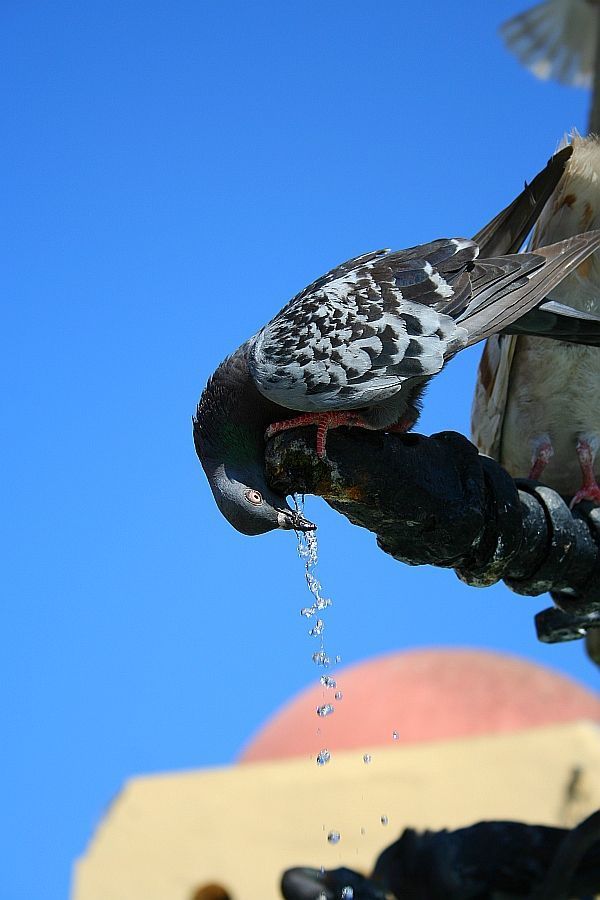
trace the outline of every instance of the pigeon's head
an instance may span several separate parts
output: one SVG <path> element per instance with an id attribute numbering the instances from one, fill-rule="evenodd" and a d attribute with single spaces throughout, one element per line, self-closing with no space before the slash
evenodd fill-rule
<path id="1" fill-rule="evenodd" d="M 265 401 L 252 382 L 243 345 L 237 352 L 223 362 L 210 379 L 203 393 L 193 420 L 193 431 L 195 448 L 220 511 L 234 528 L 243 534 L 258 535 L 277 529 L 314 530 L 315 526 L 289 507 L 284 496 L 277 494 L 267 485 L 264 469 L 264 433 L 270 417 L 264 414 Z"/>
<path id="2" fill-rule="evenodd" d="M 248 472 L 239 472 L 223 463 L 207 472 L 209 482 L 218 507 L 224 516 L 236 530 L 247 535 L 256 535 L 265 533 L 278 528 L 302 531 L 314 530 L 316 526 L 291 509 L 283 496 L 278 495 L 270 489 L 260 471 Z"/>

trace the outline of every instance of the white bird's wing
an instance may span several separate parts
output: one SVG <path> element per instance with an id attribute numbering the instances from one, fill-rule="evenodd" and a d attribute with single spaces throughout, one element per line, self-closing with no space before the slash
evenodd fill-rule
<path id="1" fill-rule="evenodd" d="M 524 402 L 520 392 L 529 381 L 538 406 L 545 395 L 543 385 L 548 373 L 539 362 L 547 359 L 550 370 L 560 369 L 561 360 L 575 359 L 573 349 L 564 351 L 554 342 L 530 340 L 526 343 L 518 343 L 520 339 L 513 335 L 491 338 L 486 345 L 480 363 L 472 408 L 471 427 L 473 439 L 481 451 L 507 464 L 507 455 L 514 457 L 515 439 L 528 447 L 532 436 L 526 429 L 515 428 L 514 421 L 530 423 L 532 429 L 540 430 L 539 422 L 533 425 L 532 414 L 537 410 L 514 408 L 510 405 Z M 594 135 L 584 138 L 575 135 L 572 139 L 573 154 L 567 163 L 564 176 L 543 210 L 534 231 L 529 249 L 533 250 L 600 225 L 600 139 Z M 574 268 L 570 274 L 549 292 L 549 299 L 530 314 L 507 329 L 515 334 L 526 333 L 530 324 L 529 333 L 600 346 L 600 253 L 596 252 Z M 505 424 L 513 418 L 511 448 L 505 443 L 508 439 Z M 596 356 L 585 356 L 587 366 L 591 366 Z M 565 428 L 571 414 L 569 408 L 565 413 Z M 523 364 L 516 366 L 517 353 Z M 565 382 L 564 389 L 567 393 L 571 386 Z"/>
<path id="2" fill-rule="evenodd" d="M 521 63 L 541 79 L 553 78 L 563 83 L 580 86 L 590 86 L 594 72 L 598 6 L 588 0 L 546 0 L 503 23 L 500 32 L 509 50 L 514 53 Z"/>
<path id="3" fill-rule="evenodd" d="M 511 368 L 518 338 L 512 335 L 494 335 L 486 341 L 477 374 L 477 378 L 471 413 L 471 438 L 481 452 L 500 461 L 503 427 L 508 397 Z"/>
<path id="4" fill-rule="evenodd" d="M 567 163 L 565 173 L 552 197 L 543 210 L 535 227 L 530 244 L 530 250 L 600 227 L 600 137 L 590 136 L 585 138 L 575 135 L 572 140 L 573 154 Z M 600 253 L 595 253 L 584 262 L 551 293 L 551 299 L 592 314 L 600 315 Z"/>
<path id="5" fill-rule="evenodd" d="M 537 220 L 543 208 L 555 190 L 573 153 L 573 146 L 567 145 L 554 154 L 543 169 L 536 175 L 530 183 L 526 182 L 523 190 L 471 239 L 478 244 L 482 258 L 501 256 L 519 251 Z"/>

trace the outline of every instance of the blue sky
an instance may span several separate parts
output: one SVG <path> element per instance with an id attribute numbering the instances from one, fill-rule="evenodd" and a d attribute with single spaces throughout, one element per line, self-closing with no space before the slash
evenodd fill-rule
<path id="1" fill-rule="evenodd" d="M 71 867 L 110 801 L 131 774 L 229 763 L 268 715 L 316 676 L 301 608 L 308 600 L 292 533 L 249 539 L 236 534 L 218 514 L 194 454 L 189 417 L 214 366 L 309 281 L 341 260 L 380 246 L 403 247 L 440 236 L 470 236 L 545 164 L 565 129 L 586 126 L 588 94 L 536 81 L 507 54 L 496 34 L 497 25 L 527 3 L 375 3 L 35 2 L 6 0 L 1 11 L 4 247 L 3 405 L 3 498 L 2 718 L 3 865 L 0 870 L 0 895 L 11 900 L 62 900 L 68 893 Z M 579 644 L 548 647 L 536 643 L 531 617 L 548 599 L 520 598 L 500 585 L 482 592 L 462 586 L 451 572 L 406 568 L 378 552 L 373 538 L 312 499 L 306 512 L 319 523 L 321 580 L 335 604 L 328 616 L 328 646 L 348 663 L 392 650 L 427 645 L 467 645 L 512 651 L 596 685 L 596 674 Z M 467 429 L 478 347 L 452 363 L 429 390 L 419 430 Z"/>

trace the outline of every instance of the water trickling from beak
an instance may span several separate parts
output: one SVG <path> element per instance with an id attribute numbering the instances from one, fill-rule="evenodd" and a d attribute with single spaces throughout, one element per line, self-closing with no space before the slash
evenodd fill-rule
<path id="1" fill-rule="evenodd" d="M 308 633 L 312 637 L 319 639 L 319 647 L 312 655 L 313 662 L 318 666 L 328 670 L 332 663 L 337 664 L 340 660 L 339 655 L 332 659 L 325 647 L 324 635 L 326 624 L 321 615 L 332 604 L 330 599 L 323 596 L 321 583 L 316 575 L 316 568 L 318 561 L 318 542 L 317 535 L 316 531 L 297 532 L 298 542 L 298 555 L 304 563 L 305 571 L 305 579 L 313 600 L 312 604 L 300 610 L 302 616 L 313 621 Z M 326 690 L 334 690 L 336 686 L 336 679 L 331 674 L 323 674 L 320 678 L 320 682 L 324 689 L 322 702 L 317 709 L 317 713 L 321 718 L 331 715 L 334 711 L 333 705 L 326 701 Z M 293 498 L 296 513 L 301 516 L 303 512 L 303 498 L 295 494 Z M 317 754 L 316 760 L 318 765 L 322 765 L 324 756 L 329 762 L 330 752 L 324 749 Z"/>

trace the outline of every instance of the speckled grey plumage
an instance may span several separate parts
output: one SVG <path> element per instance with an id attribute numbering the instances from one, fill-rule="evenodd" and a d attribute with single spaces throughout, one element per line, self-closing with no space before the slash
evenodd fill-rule
<path id="1" fill-rule="evenodd" d="M 306 412 L 362 409 L 371 425 L 379 428 L 399 420 L 407 403 L 399 391 L 406 380 L 423 379 L 441 370 L 446 357 L 467 343 L 467 330 L 456 322 L 456 312 L 463 312 L 472 294 L 467 267 L 471 267 L 478 248 L 473 242 L 457 240 L 443 240 L 391 254 L 381 250 L 343 264 L 301 292 L 272 321 L 248 342 L 249 371 L 260 393 L 283 408 Z M 515 269 L 512 259 L 508 268 Z"/>
<path id="2" fill-rule="evenodd" d="M 211 377 L 199 403 L 194 423 L 195 446 L 221 511 L 239 531 L 255 534 L 277 527 L 303 527 L 282 498 L 275 496 L 266 484 L 263 471 L 264 433 L 268 426 L 303 413 L 358 412 L 366 427 L 385 429 L 402 420 L 416 422 L 424 385 L 461 349 L 507 327 L 542 302 L 550 289 L 600 245 L 598 233 L 527 253 L 481 259 L 477 242 L 464 239 L 443 239 L 397 252 L 375 251 L 343 263 L 301 291 L 271 321 L 226 359 Z M 522 224 L 532 217 L 527 189 L 496 221 L 506 234 L 505 244 L 515 243 L 515 220 Z M 502 246 L 495 228 L 486 229 L 480 242 L 485 246 Z"/>

